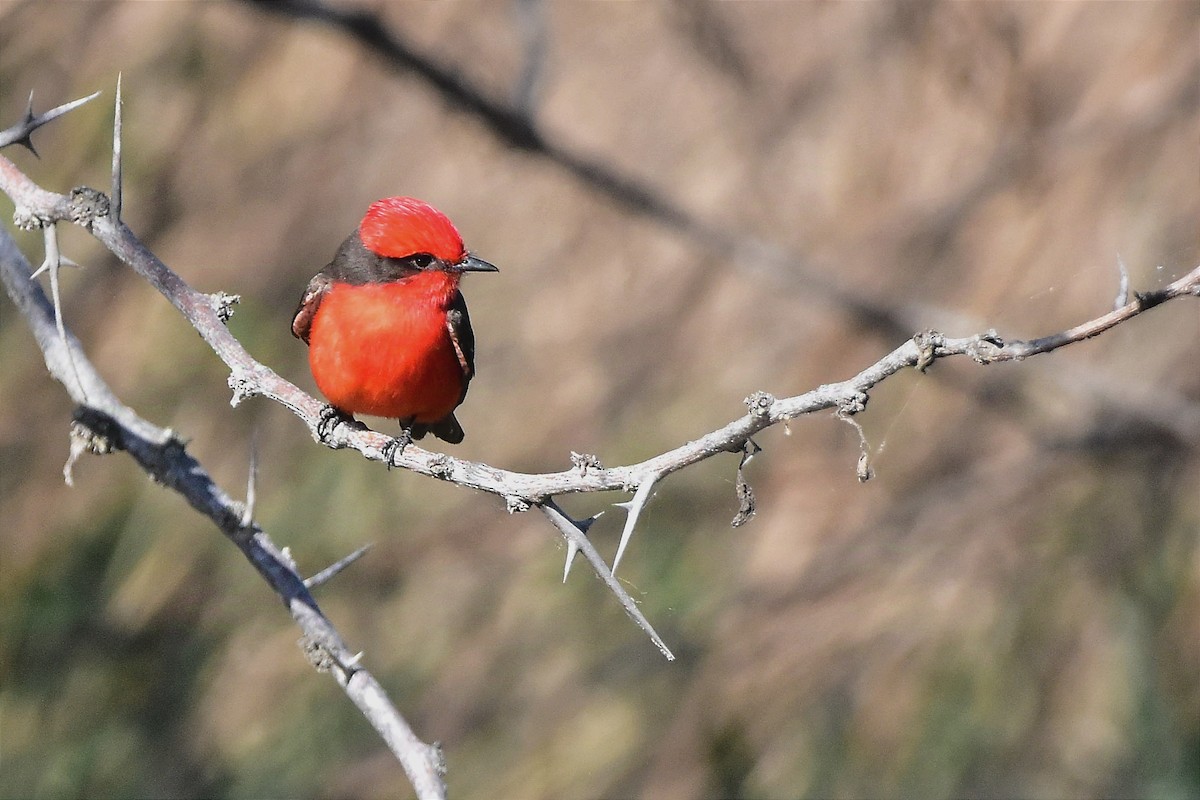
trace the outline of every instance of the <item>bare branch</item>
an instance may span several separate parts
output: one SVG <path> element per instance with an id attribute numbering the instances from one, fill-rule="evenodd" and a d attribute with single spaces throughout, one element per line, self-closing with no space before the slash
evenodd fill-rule
<path id="1" fill-rule="evenodd" d="M 420 741 L 368 672 L 357 665 L 332 623 L 323 615 L 299 575 L 287 564 L 273 543 L 255 523 L 245 524 L 237 503 L 224 492 L 170 431 L 155 427 L 119 401 L 92 366 L 76 338 L 57 324 L 53 307 L 33 278 L 29 264 L 5 229 L 0 229 L 0 276 L 11 299 L 24 316 L 42 350 L 48 369 L 79 405 L 75 417 L 78 446 L 72 442 L 73 459 L 86 448 L 98 453 L 124 449 L 157 481 L 179 493 L 193 508 L 210 519 L 243 553 L 285 603 L 308 640 L 317 641 L 345 668 L 333 672 L 339 684 L 383 737 L 405 769 L 420 798 L 444 798 L 443 766 L 434 749 Z"/>
<path id="2" fill-rule="evenodd" d="M 570 492 L 623 491 L 642 487 L 647 475 L 662 477 L 720 453 L 741 451 L 749 437 L 772 425 L 825 408 L 857 408 L 865 404 L 868 390 L 890 375 L 913 365 L 924 372 L 937 358 L 967 354 L 980 363 L 1020 359 L 1093 336 L 1155 304 L 1188 291 L 1196 282 L 1194 273 L 1161 291 L 1138 296 L 1136 302 L 1062 334 L 1006 345 L 993 331 L 961 339 L 949 339 L 933 330 L 920 334 L 853 378 L 782 400 L 757 392 L 749 414 L 687 444 L 637 464 L 612 468 L 590 468 L 543 474 L 515 473 L 410 446 L 392 462 L 397 466 L 503 497 L 511 510 L 522 510 Z M 5 159 L 0 158 L 0 186 L 17 204 L 16 220 L 20 226 L 33 228 L 68 219 L 84 227 L 168 298 L 231 369 L 230 381 L 234 404 L 255 394 L 270 397 L 299 415 L 318 439 L 332 448 L 352 447 L 371 460 L 383 460 L 391 450 L 392 438 L 357 426 L 337 424 L 329 431 L 322 431 L 324 405 L 252 358 L 225 327 L 229 301 L 223 293 L 212 297 L 195 291 L 151 253 L 111 212 L 111 202 L 100 193 L 83 187 L 72 191 L 70 198 L 41 190 Z M 447 72 L 409 51 L 369 13 L 329 8 L 314 0 L 293 0 L 274 7 L 352 27 L 356 34 L 370 39 L 448 92 L 474 92 L 457 74 Z M 533 133 L 529 121 L 476 94 L 473 98 L 480 114 L 504 113 Z M 780 255 L 774 250 L 741 242 L 740 250 L 752 246 L 754 258 L 770 260 Z M 532 143 L 546 146 L 535 133 Z M 875 310 L 863 308 L 861 312 L 875 316 Z M 715 238 L 728 245 L 724 233 Z M 622 538 L 627 542 L 631 527 Z"/>
<path id="3" fill-rule="evenodd" d="M 887 377 L 909 367 L 928 368 L 936 359 L 966 355 L 981 364 L 1022 359 L 1086 339 L 1173 297 L 1200 292 L 1200 267 L 1161 290 L 1142 294 L 1122 308 L 1064 332 L 1039 339 L 1006 343 L 993 331 L 953 340 L 933 330 L 917 335 L 853 377 L 788 398 L 777 399 L 766 393 L 753 394 L 749 413 L 683 445 L 636 464 L 608 468 L 594 467 L 539 474 L 519 473 L 424 450 L 413 443 L 393 459 L 394 466 L 500 496 L 514 510 L 522 510 L 567 493 L 626 491 L 642 486 L 647 475 L 663 477 L 715 455 L 740 452 L 747 439 L 765 428 L 807 414 L 829 408 L 861 410 L 870 389 Z M 325 405 L 253 358 L 225 326 L 226 296 L 209 296 L 193 289 L 146 248 L 124 224 L 111 218 L 103 194 L 80 187 L 68 197 L 41 190 L 4 157 L 0 157 L 0 187 L 17 203 L 16 219 L 31 227 L 68 219 L 86 228 L 112 252 L 153 285 L 188 319 L 218 356 L 230 367 L 234 404 L 254 395 L 266 396 L 286 406 L 305 421 L 315 438 L 332 448 L 353 448 L 372 461 L 385 459 L 392 437 L 362 427 L 340 423 L 318 437 Z"/>

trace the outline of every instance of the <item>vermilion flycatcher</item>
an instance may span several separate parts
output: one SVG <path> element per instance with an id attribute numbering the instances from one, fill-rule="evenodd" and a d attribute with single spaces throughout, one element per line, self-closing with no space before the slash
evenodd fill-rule
<path id="1" fill-rule="evenodd" d="M 407 197 L 391 197 L 372 203 L 356 231 L 343 242 L 332 261 L 310 281 L 294 317 L 291 332 L 309 345 L 309 364 L 317 385 L 336 411 L 349 416 L 358 413 L 398 419 L 405 431 L 401 449 L 409 438 L 420 439 L 428 432 L 452 444 L 463 441 L 464 431 L 453 413 L 463 400 L 474 371 L 474 337 L 459 281 L 467 271 L 498 271 L 495 266 L 469 255 L 456 228 L 446 216 L 423 201 Z"/>

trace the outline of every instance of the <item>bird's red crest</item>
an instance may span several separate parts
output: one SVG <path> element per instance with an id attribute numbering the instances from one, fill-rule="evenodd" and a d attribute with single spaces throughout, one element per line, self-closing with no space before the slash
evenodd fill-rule
<path id="1" fill-rule="evenodd" d="M 360 224 L 359 234 L 365 246 L 379 255 L 400 258 L 420 253 L 427 253 L 450 263 L 457 263 L 467 254 L 460 235 L 448 217 L 424 201 L 409 197 L 390 197 L 372 203 Z"/>

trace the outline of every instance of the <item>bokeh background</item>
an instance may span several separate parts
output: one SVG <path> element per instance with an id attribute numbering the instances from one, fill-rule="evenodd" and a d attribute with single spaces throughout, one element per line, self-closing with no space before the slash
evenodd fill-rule
<path id="1" fill-rule="evenodd" d="M 102 89 L 104 97 L 34 135 L 42 160 L 15 148 L 4 153 L 44 187 L 108 186 L 113 86 L 125 74 L 125 220 L 194 287 L 243 296 L 231 327 L 256 357 L 310 390 L 304 347 L 288 332 L 296 298 L 374 198 L 419 195 L 449 213 L 474 251 L 503 270 L 465 282 L 479 345 L 479 373 L 460 415 L 469 437 L 453 454 L 525 471 L 564 469 L 573 450 L 626 464 L 679 444 L 737 417 L 754 389 L 785 396 L 852 375 L 925 326 L 961 336 L 993 327 L 1011 339 L 1055 332 L 1111 308 L 1122 258 L 1137 289 L 1160 287 L 1200 264 L 1200 4 L 1146 3 L 368 3 L 397 38 L 495 100 L 525 109 L 552 146 L 629 177 L 685 216 L 663 220 L 535 149 L 518 150 L 419 76 L 390 66 L 342 31 L 235 3 L 0 2 L 0 125 L 17 120 L 31 89 L 39 110 Z M 64 273 L 65 318 L 116 391 L 150 421 L 176 429 L 227 490 L 241 494 L 252 440 L 259 450 L 258 517 L 310 573 L 369 541 L 375 549 L 317 597 L 423 738 L 444 744 L 452 794 L 461 798 L 946 797 L 1200 797 L 1200 315 L 1194 302 L 1176 301 L 1092 341 L 1020 364 L 986 367 L 955 361 L 886 382 L 862 417 L 878 477 L 857 483 L 858 434 L 826 413 L 765 433 L 747 475 L 760 500 L 757 518 L 734 530 L 736 457 L 716 458 L 663 482 L 622 565 L 622 579 L 680 658 L 667 664 L 585 568 L 560 585 L 563 547 L 542 516 L 506 514 L 501 501 L 318 447 L 287 410 L 260 399 L 230 409 L 225 368 L 165 301 L 79 231 L 63 232 L 63 248 L 86 268 Z M 4 797 L 399 797 L 411 792 L 399 767 L 329 678 L 313 674 L 296 645 L 297 629 L 251 568 L 214 528 L 120 455 L 82 460 L 71 489 L 62 482 L 71 407 L 8 299 L 0 307 L 0 794 Z M 616 495 L 565 498 L 577 517 L 609 508 L 591 535 L 611 555 L 624 519 Z M 17 233 L 32 262 L 42 258 L 39 236 Z"/>

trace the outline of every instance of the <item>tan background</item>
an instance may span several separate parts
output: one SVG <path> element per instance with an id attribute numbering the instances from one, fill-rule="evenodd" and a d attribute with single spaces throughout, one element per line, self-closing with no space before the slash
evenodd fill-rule
<path id="1" fill-rule="evenodd" d="M 449 213 L 474 251 L 503 270 L 465 282 L 478 340 L 479 374 L 460 416 L 469 436 L 454 454 L 520 470 L 561 470 L 573 449 L 625 464 L 678 444 L 735 418 L 754 389 L 787 396 L 853 374 L 903 340 L 846 312 L 846 296 L 885 305 L 913 323 L 960 336 L 993 327 L 1009 338 L 1051 333 L 1106 311 L 1116 292 L 1118 255 L 1138 288 L 1160 287 L 1200 263 L 1200 6 L 1192 2 L 908 4 L 548 4 L 535 118 L 553 141 L 635 176 L 701 220 L 793 254 L 785 263 L 717 250 L 634 212 L 535 153 L 513 151 L 410 74 L 396 74 L 340 33 L 229 3 L 0 3 L 0 125 L 16 120 L 32 88 L 39 110 L 102 88 L 103 98 L 34 135 L 41 157 L 5 152 L 46 188 L 107 187 L 112 88 L 123 70 L 126 95 L 125 220 L 194 287 L 243 295 L 231 327 L 259 359 L 310 389 L 304 350 L 287 329 L 297 296 L 374 198 L 413 193 Z M 668 665 L 584 569 L 560 586 L 562 548 L 542 517 L 506 514 L 497 500 L 319 448 L 286 410 L 259 399 L 230 410 L 223 366 L 162 299 L 76 230 L 63 245 L 86 269 L 65 274 L 66 318 L 119 394 L 151 421 L 177 429 L 227 490 L 241 493 L 252 435 L 260 447 L 259 520 L 311 572 L 370 540 L 375 550 L 318 597 L 424 738 L 444 743 L 455 797 L 1200 796 L 1200 378 L 1197 304 L 1180 300 L 1089 343 L 1018 365 L 943 364 L 880 386 L 864 416 L 878 479 L 857 484 L 855 431 L 825 414 L 767 433 L 748 475 L 759 496 L 759 517 L 734 531 L 733 456 L 690 469 L 662 484 L 622 565 L 622 579 L 681 658 Z M 288 618 L 234 547 L 122 456 L 82 461 L 72 490 L 60 481 L 71 409 L 8 301 L 0 322 L 0 792 L 3 796 L 394 797 L 408 791 L 401 771 L 332 683 L 306 667 Z M 525 62 L 522 18 L 510 3 L 374 4 L 393 31 L 499 99 L 511 96 Z M 592 536 L 611 555 L 624 515 L 610 509 Z M 627 498 L 593 496 L 565 501 L 580 516 Z M 41 259 L 39 237 L 19 234 L 32 261 Z"/>

